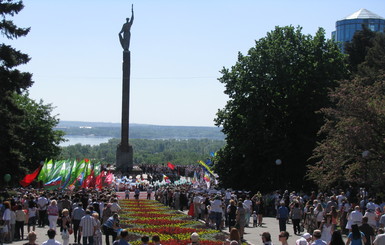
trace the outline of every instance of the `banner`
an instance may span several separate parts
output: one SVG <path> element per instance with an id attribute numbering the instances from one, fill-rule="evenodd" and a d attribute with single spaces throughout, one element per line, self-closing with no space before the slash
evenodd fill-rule
<path id="1" fill-rule="evenodd" d="M 207 164 L 200 160 L 199 162 L 198 160 L 198 162 L 206 172 L 208 172 L 212 175 L 214 176 L 215 175 L 214 173 Z"/>
<path id="2" fill-rule="evenodd" d="M 45 162 L 38 176 L 38 180 L 44 182 L 44 183 L 48 181 L 48 176 L 53 166 L 53 162 L 52 159 L 47 162 Z"/>
<path id="3" fill-rule="evenodd" d="M 101 189 L 104 181 L 111 185 L 114 179 L 114 175 L 109 172 L 108 175 L 102 170 L 102 166 L 99 162 L 94 164 L 88 159 L 86 158 L 80 161 L 72 160 L 65 160 L 55 161 L 51 160 L 47 161 L 32 173 L 26 176 L 19 182 L 23 186 L 28 186 L 37 177 L 39 181 L 42 181 L 45 189 L 68 189 L 72 190 L 78 187 L 88 188 L 95 187 Z"/>
<path id="4" fill-rule="evenodd" d="M 167 165 L 171 170 L 174 170 L 175 169 L 175 165 L 171 164 L 173 163 L 168 162 Z"/>
<path id="5" fill-rule="evenodd" d="M 70 166 L 67 166 L 67 170 L 64 174 L 61 187 L 59 188 L 64 189 L 69 185 L 71 178 L 71 177 L 73 170 L 74 166 L 76 166 L 76 160 L 74 161 L 69 161 L 68 159 L 69 164 L 68 165 Z"/>
<path id="6" fill-rule="evenodd" d="M 35 180 L 38 175 L 40 171 L 44 165 L 40 165 L 33 173 L 29 174 L 28 174 L 23 178 L 24 179 L 19 181 L 20 185 L 23 185 L 21 186 L 25 187 L 29 185 Z"/>

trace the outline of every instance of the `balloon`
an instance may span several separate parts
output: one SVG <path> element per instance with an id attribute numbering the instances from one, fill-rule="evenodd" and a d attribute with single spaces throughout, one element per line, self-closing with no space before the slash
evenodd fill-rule
<path id="1" fill-rule="evenodd" d="M 5 182 L 9 182 L 11 179 L 11 175 L 9 174 L 5 174 L 4 176 L 4 180 Z"/>

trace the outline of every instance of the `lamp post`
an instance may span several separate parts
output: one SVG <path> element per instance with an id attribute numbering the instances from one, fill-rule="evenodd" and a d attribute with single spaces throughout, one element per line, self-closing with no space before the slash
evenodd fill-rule
<path id="1" fill-rule="evenodd" d="M 282 160 L 281 159 L 277 159 L 275 160 L 275 164 L 277 167 L 277 172 L 276 170 L 277 176 L 277 182 L 278 188 L 276 189 L 280 189 L 280 176 L 279 171 L 280 167 L 278 167 L 282 164 Z"/>
<path id="2" fill-rule="evenodd" d="M 370 159 L 368 159 L 370 155 L 370 151 L 368 150 L 366 150 L 362 152 L 363 164 L 364 164 L 363 167 L 364 179 L 366 183 L 364 183 L 365 188 L 368 183 L 367 181 L 369 176 L 368 175 L 368 160 Z"/>

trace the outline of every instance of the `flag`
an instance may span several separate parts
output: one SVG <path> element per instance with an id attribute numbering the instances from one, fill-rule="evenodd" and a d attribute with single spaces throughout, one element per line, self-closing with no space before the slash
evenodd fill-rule
<path id="1" fill-rule="evenodd" d="M 52 181 L 53 180 L 58 179 L 59 176 L 61 176 L 60 173 L 62 170 L 64 163 L 64 161 L 57 161 L 53 162 L 53 165 L 48 175 L 48 177 L 45 182 L 45 186 L 44 184 L 45 188 L 47 183 Z M 52 189 L 52 185 L 48 185 L 49 189 Z"/>
<path id="2" fill-rule="evenodd" d="M 91 174 L 93 167 L 93 166 L 90 160 L 86 158 L 85 161 L 86 165 L 84 170 L 85 174 L 85 178 L 89 176 Z"/>
<path id="3" fill-rule="evenodd" d="M 197 173 L 198 172 L 194 171 L 194 177 L 193 177 L 191 182 L 194 184 L 198 182 L 198 178 Z"/>
<path id="4" fill-rule="evenodd" d="M 105 171 L 101 171 L 101 172 L 95 179 L 95 188 L 101 190 L 103 185 L 102 179 L 105 174 Z"/>
<path id="5" fill-rule="evenodd" d="M 86 177 L 85 181 L 83 181 L 82 186 L 82 188 L 89 188 L 94 186 L 91 186 L 92 181 L 93 183 L 94 175 L 94 170 L 92 169 L 90 174 Z"/>
<path id="6" fill-rule="evenodd" d="M 76 164 L 76 165 L 73 169 L 69 183 L 74 186 L 73 188 L 77 185 L 81 185 L 83 181 L 86 169 L 89 161 L 88 158 L 86 163 L 86 159 L 84 159 L 82 160 Z"/>
<path id="7" fill-rule="evenodd" d="M 38 175 L 40 171 L 44 165 L 40 165 L 33 173 L 29 174 L 26 175 L 23 179 L 19 181 L 20 185 L 23 185 L 21 186 L 25 187 L 31 184 L 35 179 Z"/>
<path id="8" fill-rule="evenodd" d="M 206 171 L 204 174 L 204 177 L 203 177 L 206 182 L 210 182 L 211 180 L 210 176 Z"/>
<path id="9" fill-rule="evenodd" d="M 205 161 L 206 165 L 207 165 L 211 167 L 212 167 L 213 164 L 211 160 L 209 158 Z"/>
<path id="10" fill-rule="evenodd" d="M 110 172 L 109 172 L 106 177 L 105 180 L 105 181 L 107 184 L 111 184 L 113 181 L 113 177 L 114 177 L 112 173 Z"/>
<path id="11" fill-rule="evenodd" d="M 73 173 L 74 166 L 76 166 L 76 160 L 72 161 L 67 160 L 69 161 L 69 166 L 66 167 L 69 168 L 67 172 L 65 174 L 64 172 L 63 179 L 61 189 L 63 189 L 67 187 L 67 186 L 70 182 L 72 173 Z"/>
<path id="12" fill-rule="evenodd" d="M 163 181 L 167 182 L 165 183 L 170 183 L 171 182 L 169 178 L 165 175 L 163 173 Z"/>
<path id="13" fill-rule="evenodd" d="M 168 162 L 167 165 L 171 170 L 174 170 L 175 169 L 175 165 L 171 164 L 173 163 Z"/>
<path id="14" fill-rule="evenodd" d="M 47 162 L 45 162 L 38 176 L 38 180 L 44 182 L 44 183 L 46 182 L 48 178 L 48 174 L 49 174 L 53 166 L 53 164 L 52 159 Z"/>
<path id="15" fill-rule="evenodd" d="M 207 164 L 200 160 L 199 162 L 198 160 L 198 162 L 205 171 L 206 172 L 211 173 L 209 174 L 214 175 L 214 172 L 209 168 L 211 167 L 207 166 Z"/>
<path id="16" fill-rule="evenodd" d="M 51 180 L 46 183 L 45 183 L 44 187 L 47 189 L 52 189 L 56 188 L 56 186 L 61 184 L 61 180 L 62 176 L 59 176 Z"/>
<path id="17" fill-rule="evenodd" d="M 95 163 L 93 167 L 93 173 L 92 177 L 93 176 L 90 183 L 89 182 L 89 187 L 96 187 L 96 179 L 101 173 L 101 163 L 99 162 L 97 163 Z"/>
<path id="18" fill-rule="evenodd" d="M 100 175 L 101 171 L 101 167 L 102 167 L 100 162 L 96 163 L 95 163 L 93 168 L 94 170 L 94 175 L 95 177 Z"/>

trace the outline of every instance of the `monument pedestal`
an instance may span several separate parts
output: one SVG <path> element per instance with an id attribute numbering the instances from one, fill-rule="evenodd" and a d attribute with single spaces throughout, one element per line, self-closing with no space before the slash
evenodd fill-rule
<path id="1" fill-rule="evenodd" d="M 124 146 L 121 144 L 119 144 L 117 148 L 116 155 L 116 165 L 117 169 L 115 170 L 122 172 L 123 174 L 127 174 L 132 171 L 133 165 L 133 149 L 131 145 L 125 146 Z"/>

